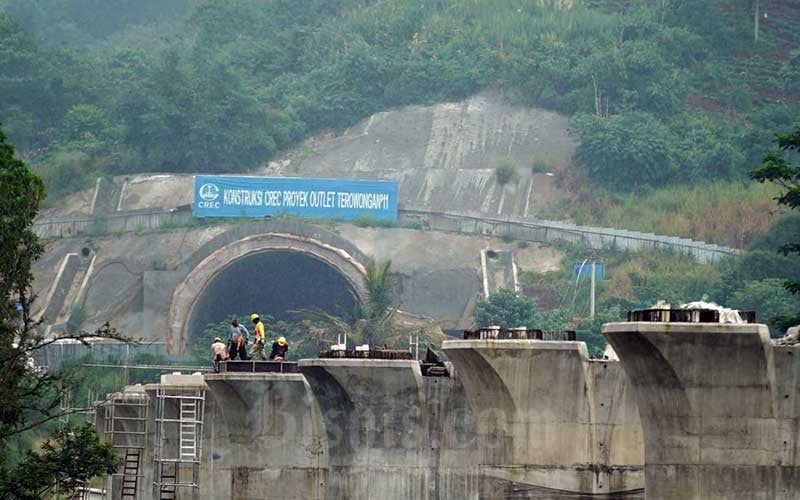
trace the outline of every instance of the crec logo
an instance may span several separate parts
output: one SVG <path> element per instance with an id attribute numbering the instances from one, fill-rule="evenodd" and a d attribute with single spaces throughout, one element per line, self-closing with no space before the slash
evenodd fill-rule
<path id="1" fill-rule="evenodd" d="M 201 198 L 205 201 L 213 201 L 217 199 L 219 195 L 219 188 L 214 184 L 207 183 L 201 186 L 199 190 L 199 194 Z"/>

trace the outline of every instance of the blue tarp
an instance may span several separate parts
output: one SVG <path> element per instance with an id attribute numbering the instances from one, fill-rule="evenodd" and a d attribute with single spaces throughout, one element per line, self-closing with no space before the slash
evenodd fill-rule
<path id="1" fill-rule="evenodd" d="M 340 219 L 350 220 L 361 217 L 393 221 L 397 219 L 398 195 L 397 182 L 387 181 L 269 177 L 228 176 L 195 176 L 193 213 L 197 217 L 261 217 L 279 214 L 287 214 L 313 218 Z"/>

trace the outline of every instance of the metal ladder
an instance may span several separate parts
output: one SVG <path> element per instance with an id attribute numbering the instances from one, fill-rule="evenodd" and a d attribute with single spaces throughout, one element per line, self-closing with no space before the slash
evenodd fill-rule
<path id="1" fill-rule="evenodd" d="M 141 450 L 134 448 L 128 448 L 125 454 L 123 475 L 121 487 L 121 500 L 130 499 L 137 500 L 138 484 Z"/>
<path id="2" fill-rule="evenodd" d="M 178 468 L 178 463 L 169 463 L 161 462 L 160 478 L 162 485 L 159 490 L 159 500 L 176 500 L 177 496 Z M 168 465 L 173 466 L 173 470 L 169 471 L 165 470 Z M 170 483 L 168 484 L 162 484 L 164 483 Z"/>
<path id="3" fill-rule="evenodd" d="M 192 400 L 180 400 L 179 459 L 182 461 L 194 461 L 197 456 L 197 406 L 196 401 Z"/>

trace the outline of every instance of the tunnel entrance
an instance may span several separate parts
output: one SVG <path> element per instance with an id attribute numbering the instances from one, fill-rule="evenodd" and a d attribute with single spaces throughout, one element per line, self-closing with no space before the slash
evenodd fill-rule
<path id="1" fill-rule="evenodd" d="M 352 284 L 339 270 L 311 254 L 279 250 L 270 250 L 248 255 L 231 263 L 213 276 L 198 296 L 189 317 L 189 332 L 192 337 L 200 336 L 209 323 L 219 322 L 233 314 L 249 314 L 253 312 L 271 316 L 276 320 L 300 320 L 299 316 L 289 312 L 305 309 L 319 309 L 341 317 L 351 317 L 359 304 L 358 296 Z"/>
<path id="2" fill-rule="evenodd" d="M 208 323 L 217 322 L 230 315 L 254 312 L 270 315 L 278 319 L 289 319 L 288 311 L 317 307 L 335 315 L 350 314 L 366 295 L 366 269 L 353 254 L 341 246 L 323 240 L 324 234 L 296 234 L 289 232 L 267 232 L 247 235 L 231 241 L 229 233 L 221 234 L 219 243 L 202 250 L 204 257 L 192 267 L 174 290 L 169 306 L 168 327 L 165 337 L 168 351 L 173 354 L 184 353 L 189 340 L 202 333 Z"/>

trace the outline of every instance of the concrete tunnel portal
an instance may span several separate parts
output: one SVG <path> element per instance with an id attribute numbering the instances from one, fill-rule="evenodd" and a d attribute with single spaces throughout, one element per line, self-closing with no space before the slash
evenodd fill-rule
<path id="1" fill-rule="evenodd" d="M 310 238 L 289 234 L 271 233 L 247 237 L 229 244 L 211 253 L 191 271 L 174 292 L 170 306 L 167 344 L 170 352 L 180 353 L 203 332 L 208 324 L 220 321 L 233 314 L 239 315 L 254 312 L 264 315 L 268 314 L 277 320 L 289 320 L 298 318 L 292 311 L 315 308 L 340 316 L 351 316 L 364 296 L 364 266 L 344 250 Z"/>
<path id="2" fill-rule="evenodd" d="M 190 337 L 199 336 L 209 323 L 221 321 L 232 314 L 249 314 L 253 311 L 263 315 L 269 314 L 276 320 L 296 320 L 298 316 L 290 312 L 306 309 L 319 309 L 344 318 L 352 315 L 360 301 L 353 287 L 337 269 L 309 254 L 287 251 L 266 251 L 245 257 L 234 262 L 215 275 L 199 295 L 188 321 Z"/>

